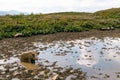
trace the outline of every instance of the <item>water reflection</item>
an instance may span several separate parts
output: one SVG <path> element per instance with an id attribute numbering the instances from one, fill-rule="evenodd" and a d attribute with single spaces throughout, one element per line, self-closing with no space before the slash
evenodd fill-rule
<path id="1" fill-rule="evenodd" d="M 40 61 L 38 62 L 42 62 L 45 65 L 50 65 L 56 62 L 54 65 L 56 66 L 60 66 L 65 68 L 66 67 L 80 68 L 84 71 L 87 72 L 88 78 L 88 80 L 107 80 L 117 80 L 116 73 L 119 72 L 120 72 L 120 38 L 111 38 L 107 37 L 103 39 L 100 39 L 92 37 L 93 38 L 84 39 L 80 40 L 68 41 L 58 41 L 51 43 L 41 43 L 37 42 L 33 44 L 37 47 L 38 47 L 37 49 L 40 53 L 39 57 Z"/>
<path id="2" fill-rule="evenodd" d="M 5 64 L 13 63 L 16 62 L 20 62 L 20 60 L 16 57 L 11 57 L 8 59 L 4 59 L 0 60 L 0 65 Z"/>

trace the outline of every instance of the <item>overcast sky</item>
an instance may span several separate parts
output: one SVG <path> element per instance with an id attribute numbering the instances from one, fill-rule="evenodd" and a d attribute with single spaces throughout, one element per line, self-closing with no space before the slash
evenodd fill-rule
<path id="1" fill-rule="evenodd" d="M 111 8 L 115 8 L 120 7 L 120 0 L 0 0 L 0 11 L 19 10 L 17 11 L 26 12 L 32 13 L 30 12 L 37 13 L 46 13 L 61 12 L 69 11 L 84 12 L 94 12 L 100 10 Z"/>

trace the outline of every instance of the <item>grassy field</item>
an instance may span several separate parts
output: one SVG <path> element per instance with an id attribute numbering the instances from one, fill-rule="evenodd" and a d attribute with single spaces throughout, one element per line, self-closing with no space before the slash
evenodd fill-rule
<path id="1" fill-rule="evenodd" d="M 93 13 L 75 12 L 66 12 L 58 13 L 42 14 L 38 14 L 22 15 L 24 14 L 18 15 L 12 15 L 0 16 L 0 39 L 14 37 L 14 35 L 18 33 L 22 33 L 22 36 L 28 36 L 40 34 L 50 34 L 60 32 L 78 32 L 91 30 L 96 29 L 94 30 L 99 30 L 100 28 L 104 28 L 113 27 L 117 29 L 119 29 L 120 27 L 120 8 L 111 8 L 113 9 L 109 9 L 100 11 Z"/>

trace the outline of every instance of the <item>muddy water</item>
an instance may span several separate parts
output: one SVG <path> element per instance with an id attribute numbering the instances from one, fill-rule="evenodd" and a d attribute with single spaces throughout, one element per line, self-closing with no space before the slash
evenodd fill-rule
<path id="1" fill-rule="evenodd" d="M 45 43 L 35 42 L 34 45 L 35 46 L 37 47 L 37 51 L 41 52 L 40 53 L 38 57 L 39 57 L 38 64 L 41 63 L 45 65 L 46 66 L 51 66 L 58 67 L 67 68 L 71 67 L 75 69 L 79 69 L 79 67 L 82 71 L 87 73 L 87 80 L 119 80 L 120 78 L 120 38 L 113 38 L 107 37 L 103 39 L 100 39 L 92 37 L 90 38 L 89 38 L 71 41 L 57 41 L 50 43 Z"/>
<path id="2" fill-rule="evenodd" d="M 42 72 L 47 72 L 52 71 L 58 74 L 59 74 L 60 79 L 61 77 L 65 79 L 61 79 L 64 80 L 72 80 L 69 78 L 76 78 L 76 76 L 78 76 L 79 70 L 83 70 L 81 71 L 86 72 L 87 80 L 120 80 L 120 38 L 117 38 L 107 37 L 103 39 L 100 39 L 92 37 L 90 38 L 80 39 L 65 41 L 56 41 L 49 43 L 34 42 L 35 50 L 39 51 L 40 53 L 38 57 L 39 57 L 39 60 L 35 62 L 37 63 L 39 68 L 34 72 L 34 70 L 30 75 L 29 70 L 26 70 L 20 63 L 20 62 L 19 58 L 16 56 L 8 58 L 2 59 L 0 61 L 0 79 L 5 79 L 7 78 L 11 80 L 11 79 L 18 78 L 18 79 L 25 78 L 29 78 L 33 79 L 36 78 L 37 75 L 38 77 L 37 79 L 41 78 L 41 74 L 43 77 L 42 79 L 45 79 Z M 64 71 L 63 72 L 67 69 L 71 69 L 66 72 L 64 75 L 61 75 L 60 71 Z M 29 65 L 28 65 L 24 67 L 29 67 Z M 65 74 L 69 72 L 71 73 L 69 74 Z M 42 64 L 42 66 L 40 65 L 39 67 L 39 64 Z M 33 73 L 37 73 L 35 74 L 33 76 Z M 78 80 L 81 78 L 77 78 Z M 65 78 L 63 77 L 66 76 Z M 4 56 L 3 54 L 2 56 Z M 70 68 L 74 68 L 72 69 Z M 76 72 L 77 70 L 78 72 Z M 49 76 L 51 76 L 50 74 Z M 48 79 L 47 77 L 46 79 Z M 31 70 L 31 67 L 30 68 Z M 48 68 L 50 69 L 47 69 Z"/>

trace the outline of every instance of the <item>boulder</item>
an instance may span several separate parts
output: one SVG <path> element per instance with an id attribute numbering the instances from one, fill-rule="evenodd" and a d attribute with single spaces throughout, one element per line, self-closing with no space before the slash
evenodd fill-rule
<path id="1" fill-rule="evenodd" d="M 28 52 L 23 52 L 20 57 L 21 62 L 24 62 L 31 63 L 35 64 L 35 60 L 38 60 L 38 57 L 37 57 L 39 54 L 39 52 L 33 51 L 26 51 Z"/>
<path id="2" fill-rule="evenodd" d="M 101 31 L 106 31 L 115 30 L 115 28 L 113 27 L 108 27 L 106 28 L 100 28 Z"/>
<path id="3" fill-rule="evenodd" d="M 16 37 L 22 37 L 24 35 L 21 33 L 17 33 L 13 36 Z"/>

